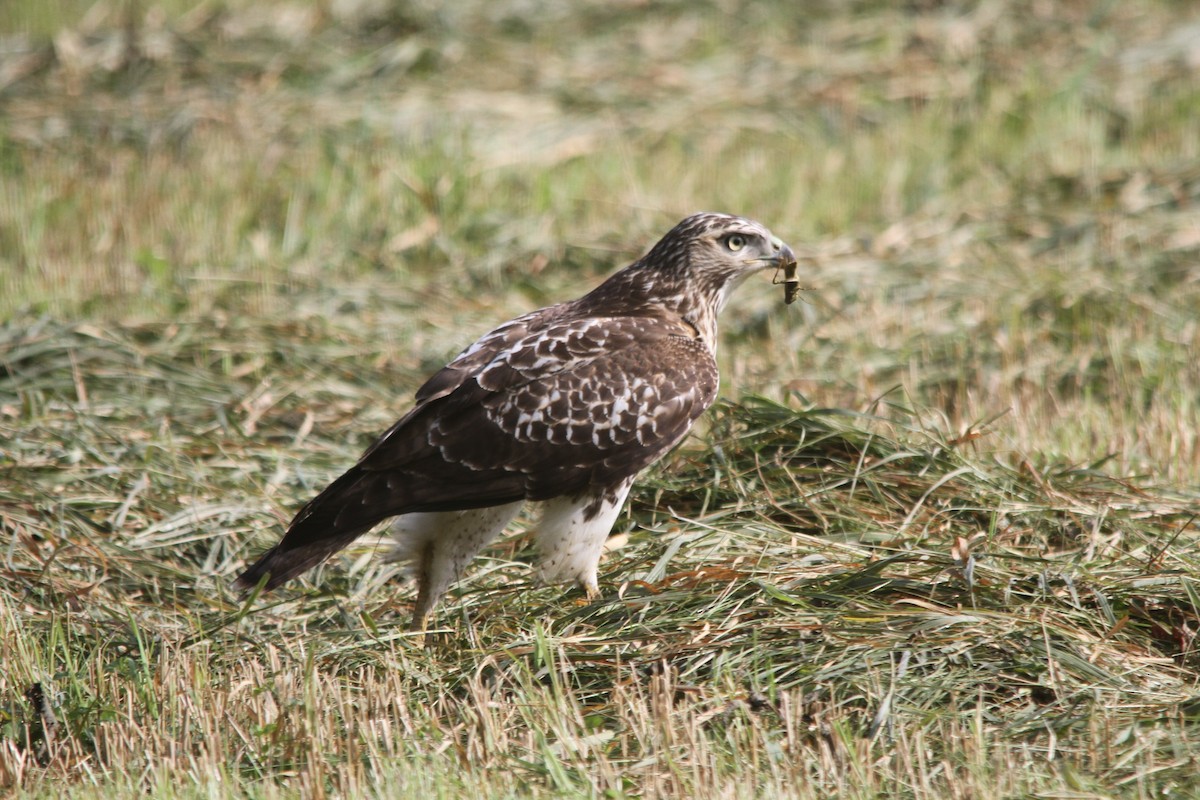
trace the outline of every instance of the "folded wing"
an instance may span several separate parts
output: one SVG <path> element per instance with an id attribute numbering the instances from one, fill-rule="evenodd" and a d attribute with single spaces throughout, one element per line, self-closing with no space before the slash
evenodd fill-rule
<path id="1" fill-rule="evenodd" d="M 299 511 L 283 539 L 237 579 L 243 587 L 255 586 L 267 574 L 270 589 L 320 562 L 386 518 L 410 512 L 457 510 L 571 495 L 617 484 L 645 468 L 679 442 L 715 397 L 718 379 L 715 361 L 706 343 L 658 317 L 592 317 L 572 319 L 543 313 L 541 319 L 529 314 L 487 335 L 436 374 L 417 392 L 417 405 L 366 451 L 358 463 Z"/>

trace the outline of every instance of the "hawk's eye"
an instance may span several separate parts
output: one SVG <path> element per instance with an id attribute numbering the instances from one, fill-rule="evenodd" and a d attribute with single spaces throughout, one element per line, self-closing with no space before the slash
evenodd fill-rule
<path id="1" fill-rule="evenodd" d="M 739 252 L 747 243 L 746 237 L 740 234 L 731 234 L 725 238 L 725 246 L 732 252 Z"/>

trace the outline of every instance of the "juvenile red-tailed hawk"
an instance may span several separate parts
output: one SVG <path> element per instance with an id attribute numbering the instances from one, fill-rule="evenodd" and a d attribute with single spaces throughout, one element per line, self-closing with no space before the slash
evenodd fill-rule
<path id="1" fill-rule="evenodd" d="M 730 215 L 700 212 L 681 221 L 643 256 L 583 297 L 528 313 L 486 333 L 416 391 L 415 406 L 367 449 L 360 461 L 299 511 L 282 540 L 242 574 L 236 582 L 246 590 L 264 581 L 268 590 L 314 566 L 384 520 L 399 516 L 394 528 L 401 555 L 415 562 L 418 588 L 412 627 L 422 629 L 437 601 L 480 550 L 506 527 L 527 500 L 544 505 L 536 537 L 542 555 L 541 570 L 544 579 L 577 581 L 591 598 L 598 594 L 597 569 L 603 545 L 636 476 L 679 443 L 717 394 L 717 317 L 735 287 L 752 273 L 781 266 L 794 271 L 793 252 L 760 223 Z"/>

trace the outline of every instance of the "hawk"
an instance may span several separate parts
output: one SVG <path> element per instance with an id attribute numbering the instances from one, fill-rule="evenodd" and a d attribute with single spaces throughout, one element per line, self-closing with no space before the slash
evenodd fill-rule
<path id="1" fill-rule="evenodd" d="M 796 261 L 790 248 L 758 222 L 728 214 L 700 213 L 685 218 L 641 257 L 580 298 L 524 314 L 482 336 L 417 389 L 414 406 L 368 448 L 357 463 L 299 510 L 282 539 L 236 580 L 242 590 L 262 585 L 268 591 L 319 563 L 383 521 L 393 517 L 398 554 L 415 564 L 418 593 L 411 627 L 422 631 L 436 603 L 483 546 L 500 534 L 527 501 L 544 506 L 536 534 L 542 578 L 552 581 L 576 581 L 592 599 L 598 595 L 597 570 L 602 548 L 636 476 L 677 445 L 714 400 L 718 391 L 717 318 L 733 290 L 752 273 L 783 266 L 792 277 Z"/>

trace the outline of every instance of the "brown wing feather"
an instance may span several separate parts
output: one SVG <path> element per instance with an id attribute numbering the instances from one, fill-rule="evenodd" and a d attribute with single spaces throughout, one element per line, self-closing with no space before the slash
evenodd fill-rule
<path id="1" fill-rule="evenodd" d="M 416 511 L 454 510 L 579 493 L 590 487 L 613 485 L 649 466 L 683 438 L 696 419 L 715 399 L 718 370 L 706 344 L 681 334 L 678 327 L 657 317 L 565 319 L 557 306 L 512 322 L 480 340 L 427 382 L 418 393 L 418 405 L 375 442 L 355 466 L 299 511 L 282 541 L 239 577 L 241 586 L 252 586 L 269 573 L 268 589 L 317 564 L 386 518 Z"/>

